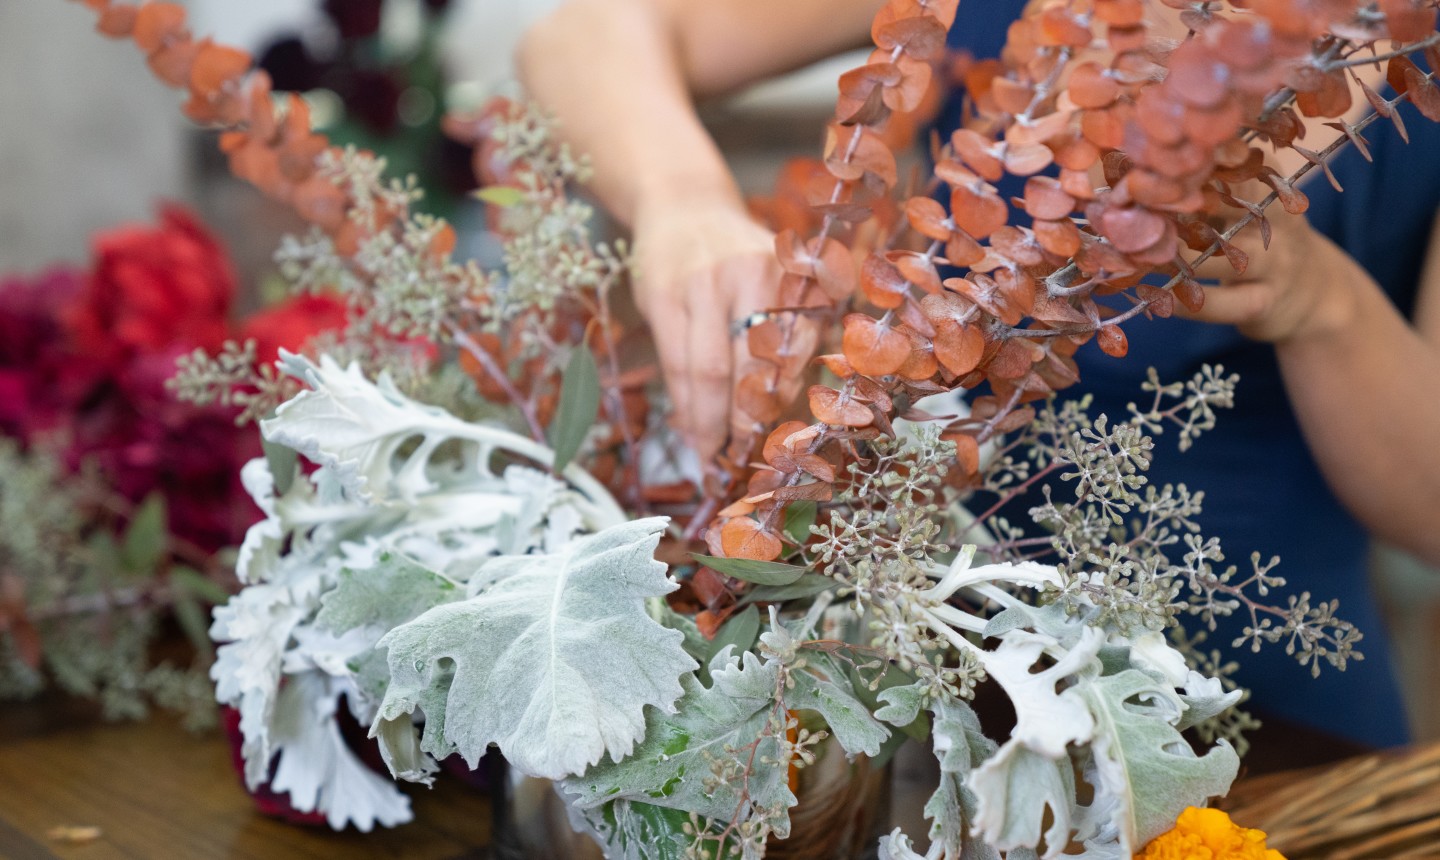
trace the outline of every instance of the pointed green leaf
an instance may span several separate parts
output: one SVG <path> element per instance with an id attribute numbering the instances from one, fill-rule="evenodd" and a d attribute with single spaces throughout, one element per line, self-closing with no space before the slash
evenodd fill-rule
<path id="1" fill-rule="evenodd" d="M 743 559 L 721 558 L 698 554 L 692 554 L 696 561 L 705 566 L 731 577 L 764 586 L 789 586 L 800 580 L 806 574 L 806 567 L 781 563 Z"/>
<path id="2" fill-rule="evenodd" d="M 816 521 L 818 510 L 816 502 L 809 500 L 798 500 L 786 506 L 783 529 L 788 536 L 799 545 L 803 546 L 811 537 L 810 529 Z"/>
<path id="3" fill-rule="evenodd" d="M 594 358 L 589 349 L 582 346 L 573 350 L 563 378 L 558 408 L 548 430 L 549 443 L 555 452 L 555 472 L 561 472 L 573 460 L 596 419 L 601 399 L 601 384 Z"/>
<path id="4" fill-rule="evenodd" d="M 742 597 L 740 603 L 747 604 L 764 602 L 771 603 L 780 603 L 812 597 L 838 587 L 839 583 L 835 580 L 818 574 L 806 574 L 789 585 L 775 586 L 761 586 L 751 590 Z"/>
<path id="5" fill-rule="evenodd" d="M 713 640 L 708 658 L 713 659 L 714 655 L 719 653 L 727 647 L 732 647 L 735 654 L 750 650 L 758 638 L 760 626 L 760 617 L 757 607 L 750 606 L 730 618 L 720 629 Z"/>
<path id="6" fill-rule="evenodd" d="M 166 506 L 164 496 L 156 492 L 147 496 L 132 518 L 125 532 L 121 554 L 126 571 L 139 574 L 147 574 L 155 572 L 165 554 L 168 534 Z"/>
<path id="7" fill-rule="evenodd" d="M 489 204 L 504 208 L 508 208 L 517 205 L 525 199 L 525 192 L 521 189 L 508 186 L 497 186 L 486 186 L 474 192 L 474 196 L 478 199 Z"/>

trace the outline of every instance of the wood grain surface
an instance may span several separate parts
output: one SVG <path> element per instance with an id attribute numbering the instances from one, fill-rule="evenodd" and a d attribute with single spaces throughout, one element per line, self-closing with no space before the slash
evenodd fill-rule
<path id="1" fill-rule="evenodd" d="M 407 858 L 437 860 L 481 857 L 489 832 L 489 801 L 482 792 L 443 777 L 434 789 L 412 788 L 416 823 L 366 834 L 296 826 L 260 816 L 239 783 L 226 742 L 218 733 L 196 736 L 161 716 L 142 723 L 107 724 L 73 702 L 52 700 L 24 704 L 0 703 L 0 857 L 4 860 L 171 860 L 250 860 Z M 56 827 L 97 827 L 100 838 L 84 844 L 70 844 L 47 835 Z"/>

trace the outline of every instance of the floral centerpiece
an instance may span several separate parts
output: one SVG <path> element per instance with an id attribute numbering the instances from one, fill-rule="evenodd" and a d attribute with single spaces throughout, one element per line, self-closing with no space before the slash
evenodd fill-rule
<path id="1" fill-rule="evenodd" d="M 955 0 L 893 0 L 878 13 L 870 62 L 844 76 L 807 235 L 789 229 L 776 242 L 784 275 L 775 309 L 748 323 L 749 352 L 765 364 L 738 381 L 735 402 L 754 424 L 698 470 L 667 430 L 643 335 L 614 311 L 627 249 L 592 238 L 587 208 L 564 194 L 586 171 L 532 111 L 506 102 L 450 127 L 472 144 L 506 259 L 495 272 L 452 260 L 454 230 L 411 209 L 419 193 L 366 153 L 334 148 L 310 130 L 303 100 L 276 102 L 245 54 L 193 37 L 177 4 L 91 1 L 107 34 L 133 37 L 163 80 L 187 90 L 190 117 L 219 127 L 234 170 L 317 225 L 279 253 L 298 289 L 335 289 L 350 301 L 350 327 L 320 355 L 289 355 L 255 372 L 245 343 L 187 359 L 175 387 L 190 399 L 241 404 L 268 444 L 242 477 L 267 518 L 247 534 L 236 568 L 245 590 L 216 614 L 218 697 L 240 709 L 248 782 L 288 793 L 295 806 L 362 829 L 408 820 L 408 799 L 349 750 L 340 728 L 347 713 L 369 728 L 393 777 L 427 784 L 450 755 L 472 766 L 493 746 L 522 774 L 552 781 L 572 823 L 616 858 L 757 857 L 781 849 L 807 807 L 807 773 L 827 761 L 884 762 L 906 739 L 928 741 L 939 762 L 926 858 L 1264 856 L 1263 838 L 1194 809 L 1227 791 L 1239 768 L 1242 695 L 1181 622 L 1247 615 L 1243 644 L 1283 643 L 1316 672 L 1356 657 L 1357 631 L 1306 595 L 1272 606 L 1273 562 L 1240 573 L 1198 528 L 1201 494 L 1146 481 L 1155 435 L 1170 427 L 1189 445 L 1231 400 L 1237 380 L 1215 367 L 1177 383 L 1151 377 L 1146 404 L 1122 419 L 1088 414 L 1085 400 L 1050 397 L 1076 381 L 1076 349 L 1125 355 L 1124 323 L 1204 301 L 1194 268 L 1216 253 L 1245 266 L 1234 236 L 1275 202 L 1303 211 L 1297 180 L 1407 101 L 1436 114 L 1435 85 L 1407 56 L 1435 49 L 1434 6 L 1409 2 L 1047 2 L 1014 23 L 1003 60 L 965 67 L 974 122 L 937 147 L 931 181 L 901 191 L 891 133 L 947 72 L 942 48 Z M 1376 113 L 1349 123 L 1295 175 L 1279 175 L 1256 143 L 1298 148 L 1298 113 L 1339 117 L 1348 105 L 1346 75 L 1384 43 L 1399 95 L 1387 100 L 1366 87 Z M 1007 734 L 982 725 L 971 702 L 1003 696 L 1015 714 Z M 834 343 L 806 397 L 812 421 L 794 418 L 785 397 Z M 1007 174 L 1025 177 L 1023 227 L 992 183 Z M 1026 527 L 999 515 L 1005 504 L 1044 482 Z M 895 830 L 878 841 L 880 857 L 919 858 L 911 836 Z M 1176 8 L 1184 39 L 1169 43 L 1154 22 Z M 978 388 L 965 409 L 925 398 Z"/>

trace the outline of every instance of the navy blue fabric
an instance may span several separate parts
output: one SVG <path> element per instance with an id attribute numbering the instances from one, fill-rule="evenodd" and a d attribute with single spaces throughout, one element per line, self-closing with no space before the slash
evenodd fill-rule
<path id="1" fill-rule="evenodd" d="M 1235 409 L 1221 413 L 1217 428 L 1182 455 L 1169 437 L 1159 439 L 1150 478 L 1157 484 L 1174 483 L 1205 492 L 1204 534 L 1219 537 L 1233 562 L 1247 572 L 1251 552 L 1282 557 L 1279 569 L 1294 591 L 1310 591 L 1316 600 L 1339 599 L 1340 616 L 1354 622 L 1366 635 L 1359 648 L 1367 657 L 1341 674 L 1326 665 L 1317 681 L 1278 645 L 1235 655 L 1242 667 L 1238 680 L 1253 691 L 1253 708 L 1371 745 L 1399 745 L 1409 738 L 1384 626 L 1366 580 L 1367 535 L 1330 492 L 1306 446 L 1285 394 L 1273 348 L 1246 340 L 1232 329 L 1178 320 L 1135 321 L 1126 327 L 1131 348 L 1125 360 L 1108 359 L 1092 344 L 1080 350 L 1081 383 L 1069 394 L 1092 393 L 1095 413 L 1128 416 L 1127 403 L 1141 400 L 1146 367 L 1155 366 L 1164 382 L 1188 379 L 1206 362 L 1241 374 Z M 1368 165 L 1353 147 L 1340 156 L 1333 169 L 1345 190 L 1343 198 L 1315 171 L 1303 189 L 1311 197 L 1310 222 L 1366 267 L 1406 315 L 1410 312 L 1440 193 L 1440 127 L 1406 108 L 1411 141 L 1408 148 L 1388 122 L 1377 123 L 1367 135 L 1377 163 Z M 998 56 L 1007 28 L 1026 0 L 962 2 L 950 44 L 980 58 Z M 959 97 L 952 99 L 940 120 L 942 133 L 953 129 L 961 114 Z M 1211 645 L 1227 648 L 1240 626 L 1234 624 L 1211 637 Z"/>

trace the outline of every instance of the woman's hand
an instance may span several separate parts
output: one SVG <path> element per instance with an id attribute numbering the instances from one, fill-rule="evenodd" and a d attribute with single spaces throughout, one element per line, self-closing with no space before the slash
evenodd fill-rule
<path id="1" fill-rule="evenodd" d="M 651 326 L 674 409 L 671 422 L 706 463 L 723 447 L 731 428 L 746 429 L 750 421 L 730 404 L 734 380 L 754 367 L 744 335 L 731 326 L 757 312 L 774 307 L 781 273 L 775 256 L 773 235 L 752 220 L 737 197 L 706 195 L 692 191 L 657 201 L 644 201 L 637 209 L 634 228 L 637 273 L 635 287 L 637 305 Z"/>
<path id="2" fill-rule="evenodd" d="M 1219 253 L 1196 271 L 1200 277 L 1222 281 L 1220 286 L 1206 288 L 1205 306 L 1197 313 L 1183 313 L 1187 317 L 1207 322 L 1233 325 L 1245 336 L 1258 341 L 1280 344 L 1326 335 L 1352 320 L 1357 285 L 1372 281 L 1363 268 L 1322 234 L 1312 228 L 1304 217 L 1273 210 L 1268 217 L 1273 231 L 1269 249 L 1265 249 L 1257 223 L 1240 231 L 1232 243 L 1249 256 L 1248 266 L 1241 274 Z"/>

